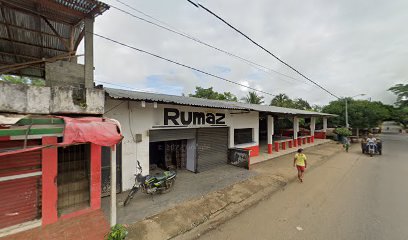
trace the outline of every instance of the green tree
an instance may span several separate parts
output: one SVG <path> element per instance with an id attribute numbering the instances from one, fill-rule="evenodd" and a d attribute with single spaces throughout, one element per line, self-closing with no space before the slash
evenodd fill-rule
<path id="1" fill-rule="evenodd" d="M 351 127 L 356 128 L 371 128 L 376 127 L 383 121 L 390 118 L 390 113 L 388 109 L 385 105 L 380 102 L 372 102 L 365 100 L 354 100 L 350 98 L 347 98 L 348 106 L 348 111 L 349 123 Z M 322 111 L 328 113 L 336 114 L 339 117 L 331 119 L 331 120 L 334 125 L 341 126 L 345 126 L 345 99 L 342 99 L 330 102 L 327 106 L 323 107 Z"/>
<path id="2" fill-rule="evenodd" d="M 251 91 L 244 97 L 240 99 L 247 103 L 254 104 L 262 104 L 264 103 L 263 98 L 264 98 L 263 96 L 259 96 L 255 91 Z"/>
<path id="3" fill-rule="evenodd" d="M 396 84 L 396 85 L 388 89 L 390 91 L 397 95 L 397 100 L 396 104 L 401 107 L 408 107 L 408 84 Z"/>
<path id="4" fill-rule="evenodd" d="M 37 86 L 45 86 L 45 82 L 43 79 L 33 78 L 24 77 L 11 75 L 1 75 L 0 77 L 0 81 L 2 81 L 15 84 L 23 84 Z"/>
<path id="5" fill-rule="evenodd" d="M 294 103 L 292 99 L 291 99 L 285 94 L 281 94 L 283 93 L 276 95 L 271 101 L 270 105 L 273 106 L 281 107 L 292 108 L 294 107 Z"/>
<path id="6" fill-rule="evenodd" d="M 237 97 L 230 92 L 219 93 L 213 90 L 213 87 L 208 88 L 204 88 L 197 86 L 194 94 L 189 94 L 190 97 L 203 98 L 208 99 L 219 100 L 232 101 L 236 102 L 238 101 Z"/>
<path id="7" fill-rule="evenodd" d="M 323 108 L 323 106 L 317 105 L 313 105 L 311 108 L 312 111 L 318 112 L 322 112 Z"/>
<path id="8" fill-rule="evenodd" d="M 301 98 L 300 98 L 293 100 L 293 107 L 297 109 L 304 110 L 311 110 L 312 108 L 309 103 L 305 100 Z"/>

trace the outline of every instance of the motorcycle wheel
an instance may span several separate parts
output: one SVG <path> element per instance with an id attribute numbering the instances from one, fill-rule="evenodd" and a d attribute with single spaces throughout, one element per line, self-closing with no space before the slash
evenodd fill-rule
<path id="1" fill-rule="evenodd" d="M 133 197 L 136 191 L 134 188 L 132 188 L 129 193 L 125 200 L 123 205 L 125 206 L 128 205 L 128 204 Z"/>
<path id="2" fill-rule="evenodd" d="M 166 193 L 171 191 L 175 182 L 175 179 L 174 178 L 168 181 L 166 181 L 166 185 L 165 189 L 161 190 L 160 193 Z"/>

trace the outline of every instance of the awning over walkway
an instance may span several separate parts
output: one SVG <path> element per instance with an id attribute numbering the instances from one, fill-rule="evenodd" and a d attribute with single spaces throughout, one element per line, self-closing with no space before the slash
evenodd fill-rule
<path id="1" fill-rule="evenodd" d="M 22 118 L 23 115 L 0 115 L 0 141 L 11 140 L 27 140 L 28 138 L 39 137 L 45 135 L 49 136 L 51 134 L 63 136 L 63 141 L 57 145 L 25 146 L 25 145 L 18 149 L 0 149 L 0 156 L 2 156 L 36 150 L 48 147 L 65 146 L 74 144 L 87 143 L 93 143 L 102 146 L 112 146 L 120 142 L 122 138 L 120 123 L 113 119 L 92 117 L 74 118 L 59 116 L 39 117 L 25 116 Z"/>

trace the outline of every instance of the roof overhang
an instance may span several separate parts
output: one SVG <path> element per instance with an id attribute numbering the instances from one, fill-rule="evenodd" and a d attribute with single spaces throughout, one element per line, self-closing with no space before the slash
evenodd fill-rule
<path id="1" fill-rule="evenodd" d="M 0 0 L 0 74 L 12 74 L 44 78 L 44 66 L 45 62 L 51 62 L 64 59 L 69 59 L 75 56 L 77 48 L 84 36 L 84 19 L 92 19 L 109 9 L 109 6 L 101 2 L 93 0 Z"/>

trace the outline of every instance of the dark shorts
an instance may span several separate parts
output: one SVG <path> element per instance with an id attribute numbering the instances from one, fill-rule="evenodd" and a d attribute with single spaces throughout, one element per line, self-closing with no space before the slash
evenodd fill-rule
<path id="1" fill-rule="evenodd" d="M 299 171 L 304 172 L 305 170 L 305 166 L 300 166 L 296 165 L 296 166 L 298 170 Z"/>

